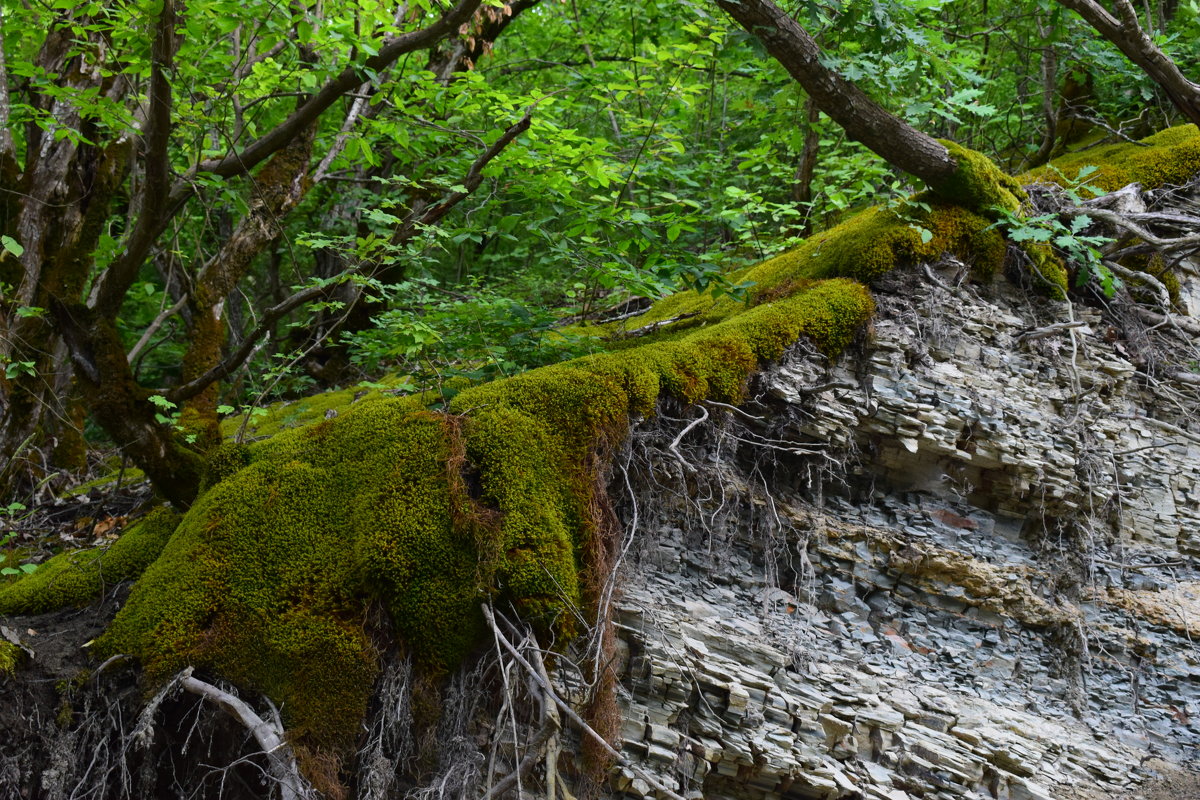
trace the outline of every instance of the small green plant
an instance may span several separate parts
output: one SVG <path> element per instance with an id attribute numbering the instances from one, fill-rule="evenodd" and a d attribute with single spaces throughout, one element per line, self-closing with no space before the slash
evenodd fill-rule
<path id="1" fill-rule="evenodd" d="M 33 563 L 24 563 L 17 567 L 7 567 L 0 568 L 0 575 L 7 576 L 13 576 L 29 574 L 37 570 L 39 565 Z M 5 506 L 0 508 L 0 516 L 9 519 L 17 518 L 23 512 L 27 511 L 27 507 L 23 504 L 18 502 L 12 502 Z M 0 537 L 0 547 L 5 547 L 12 543 L 18 534 L 15 530 L 9 530 Z"/>
<path id="2" fill-rule="evenodd" d="M 1017 243 L 1052 244 L 1077 268 L 1075 285 L 1080 288 L 1095 278 L 1106 297 L 1113 297 L 1123 283 L 1103 261 L 1100 249 L 1113 241 L 1112 237 L 1085 234 L 1093 221 L 1086 213 L 1072 214 L 1066 222 L 1059 213 L 1048 213 L 1030 217 L 1021 216 L 998 207 L 993 207 L 999 219 L 996 225 L 1004 230 L 1010 240 Z M 1083 205 L 1085 192 L 1094 197 L 1104 194 L 1103 190 L 1086 183 L 1086 179 L 1098 168 L 1089 166 L 1082 168 L 1074 179 L 1066 179 L 1063 193 L 1077 209 Z"/>
<path id="3" fill-rule="evenodd" d="M 180 422 L 180 412 L 174 402 L 161 395 L 154 394 L 149 396 L 148 400 L 158 409 L 154 416 L 157 422 L 172 428 L 181 433 L 183 440 L 189 444 L 194 444 L 198 438 L 196 433 L 186 431 Z"/>

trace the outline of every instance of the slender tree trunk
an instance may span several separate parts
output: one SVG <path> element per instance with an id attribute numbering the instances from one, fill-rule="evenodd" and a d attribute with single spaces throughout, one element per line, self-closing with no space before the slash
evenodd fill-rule
<path id="1" fill-rule="evenodd" d="M 808 236 L 813 228 L 814 208 L 811 204 L 813 196 L 812 186 L 820 143 L 820 132 L 818 126 L 820 111 L 811 95 L 805 103 L 806 128 L 802 146 L 802 150 L 793 185 L 793 199 L 797 204 L 806 205 L 804 222 L 800 230 L 801 235 Z"/>
<path id="2" fill-rule="evenodd" d="M 220 364 L 227 333 L 225 311 L 227 300 L 254 260 L 280 233 L 280 220 L 301 201 L 308 188 L 308 175 L 316 126 L 310 126 L 286 147 L 278 152 L 255 177 L 251 207 L 218 252 L 201 270 L 194 283 L 194 290 L 190 296 L 191 322 L 188 339 L 189 345 L 183 360 L 182 383 L 187 385 Z M 185 428 L 201 437 L 204 447 L 220 439 L 217 416 L 218 385 L 214 381 L 186 402 L 182 420 Z"/>
<path id="3" fill-rule="evenodd" d="M 1054 150 L 1059 131 L 1059 119 L 1058 106 L 1056 101 L 1057 89 L 1058 59 L 1050 35 L 1053 31 L 1044 25 L 1040 17 L 1037 22 L 1039 35 L 1043 40 L 1043 44 L 1040 67 L 1042 83 L 1042 108 L 1045 128 L 1042 142 L 1038 150 L 1029 160 L 1029 166 L 1040 166 L 1049 160 Z"/>

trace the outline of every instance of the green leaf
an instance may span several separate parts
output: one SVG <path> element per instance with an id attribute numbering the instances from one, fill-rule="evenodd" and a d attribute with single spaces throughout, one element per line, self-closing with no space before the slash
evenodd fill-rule
<path id="1" fill-rule="evenodd" d="M 21 244 L 11 237 L 7 235 L 0 235 L 0 244 L 5 252 L 11 254 L 16 257 L 20 257 L 24 252 L 24 248 Z"/>

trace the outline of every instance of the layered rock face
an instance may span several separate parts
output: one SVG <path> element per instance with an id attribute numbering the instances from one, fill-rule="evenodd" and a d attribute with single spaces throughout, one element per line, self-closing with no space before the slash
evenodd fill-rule
<path id="1" fill-rule="evenodd" d="M 711 420 L 677 439 L 684 426 L 634 435 L 632 463 L 643 464 L 622 509 L 630 537 L 623 596 L 619 605 L 624 752 L 631 762 L 613 781 L 619 796 L 654 796 L 648 776 L 688 798 L 940 798 L 1196 797 L 1200 783 L 1187 773 L 1200 746 L 1200 419 L 1194 397 L 1150 384 L 1139 370 L 1157 332 L 1118 331 L 1096 310 L 1062 306 L 1032 299 L 1005 282 L 979 288 L 958 282 L 953 264 L 878 286 L 880 308 L 867 341 L 832 368 L 802 349 L 762 376 L 757 399 L 738 412 L 710 405 Z"/>

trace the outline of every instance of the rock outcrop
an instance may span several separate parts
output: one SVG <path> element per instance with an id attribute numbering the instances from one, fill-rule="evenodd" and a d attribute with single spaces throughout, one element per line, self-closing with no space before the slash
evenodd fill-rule
<path id="1" fill-rule="evenodd" d="M 1200 424 L 1196 406 L 1164 404 L 1100 312 L 1076 307 L 1073 326 L 1045 327 L 1060 318 L 1005 283 L 976 289 L 933 271 L 895 278 L 878 293 L 879 310 L 869 340 L 833 368 L 801 350 L 761 377 L 757 402 L 690 435 L 693 466 L 676 464 L 659 448 L 654 491 L 627 502 L 641 511 L 618 617 L 623 646 L 624 753 L 683 796 L 711 798 L 1001 798 L 1150 797 L 1171 768 L 1193 763 L 1200 741 L 1200 583 Z M 625 769 L 614 786 L 623 797 L 656 794 L 635 769 Z M 1183 778 L 1165 796 L 1195 796 L 1200 784 Z M 701 487 L 689 469 L 721 476 Z"/>

